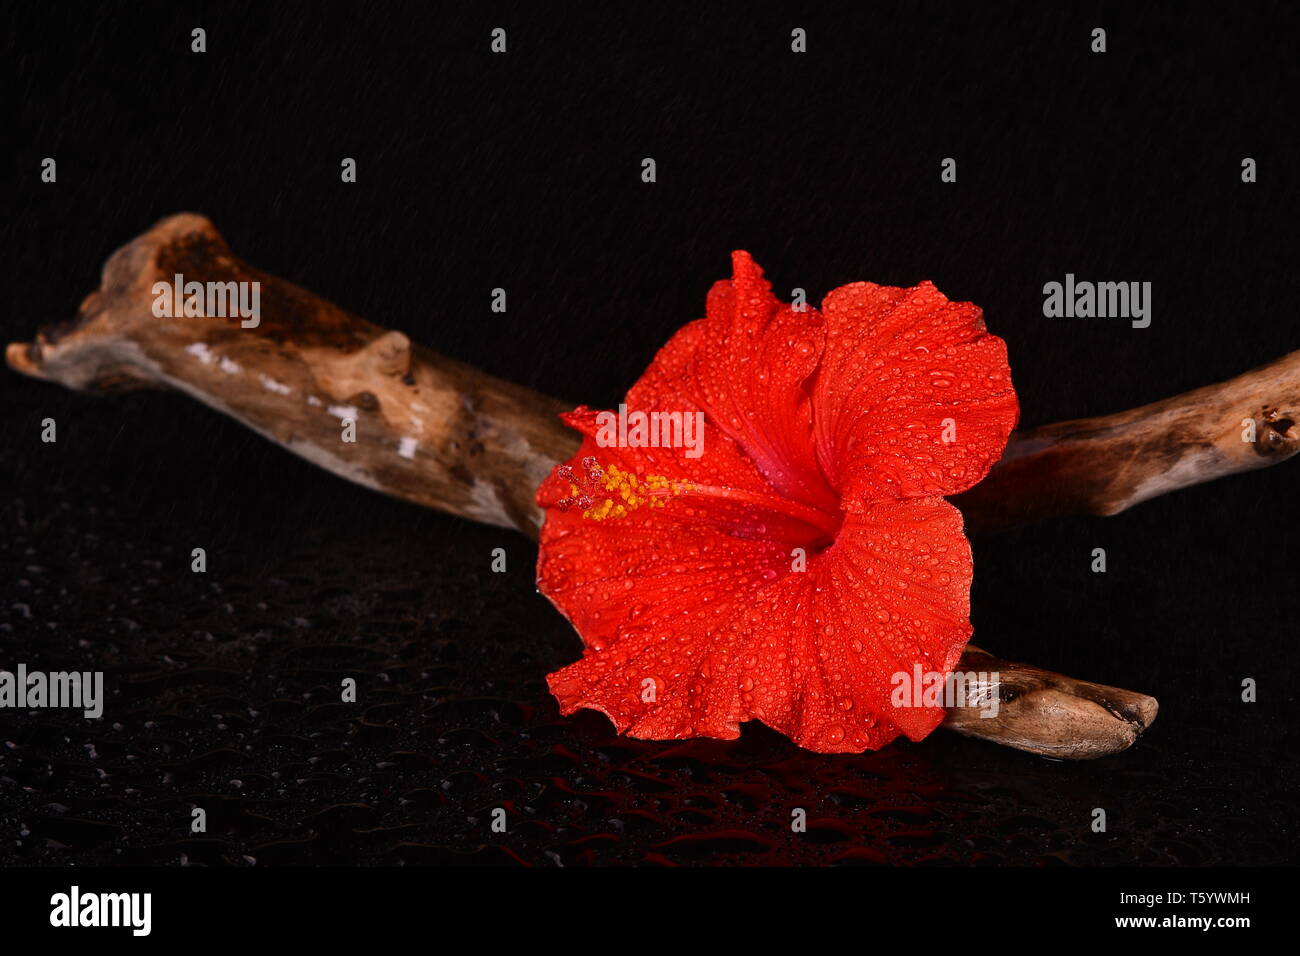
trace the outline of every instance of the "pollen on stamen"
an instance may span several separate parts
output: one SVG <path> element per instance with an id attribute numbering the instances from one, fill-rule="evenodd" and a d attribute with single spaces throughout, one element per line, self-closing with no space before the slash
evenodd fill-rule
<path id="1" fill-rule="evenodd" d="M 604 469 L 594 456 L 586 456 L 581 463 L 585 476 L 579 477 L 571 466 L 563 465 L 557 467 L 556 475 L 569 484 L 569 496 L 556 501 L 556 507 L 565 513 L 573 508 L 581 509 L 583 517 L 596 521 L 624 517 L 639 508 L 663 508 L 667 499 L 688 492 L 693 487 L 689 482 L 671 480 L 663 475 L 638 476 L 613 464 Z"/>
<path id="2" fill-rule="evenodd" d="M 674 481 L 660 475 L 651 475 L 641 478 L 612 464 L 603 472 L 593 458 L 587 458 L 583 463 L 589 475 L 600 475 L 593 485 L 607 493 L 607 497 L 583 511 L 583 517 L 596 521 L 623 517 L 640 507 L 661 508 L 665 506 L 665 499 L 685 493 L 691 487 L 689 483 Z"/>

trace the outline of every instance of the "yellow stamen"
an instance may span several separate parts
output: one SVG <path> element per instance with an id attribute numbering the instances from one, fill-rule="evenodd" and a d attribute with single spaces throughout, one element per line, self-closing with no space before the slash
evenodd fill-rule
<path id="1" fill-rule="evenodd" d="M 621 470 L 617 465 L 611 464 L 597 485 L 605 491 L 617 496 L 622 503 L 616 503 L 615 497 L 607 497 L 583 512 L 583 517 L 597 521 L 623 517 L 640 507 L 661 508 L 665 505 L 664 499 L 687 493 L 693 486 L 687 482 L 673 481 L 661 475 L 651 475 L 640 478 L 634 473 Z"/>
<path id="2" fill-rule="evenodd" d="M 640 476 L 612 464 L 603 472 L 592 457 L 583 461 L 589 474 L 583 497 L 592 504 L 582 512 L 582 517 L 597 521 L 623 517 L 640 507 L 664 508 L 668 499 L 683 495 L 724 500 L 785 515 L 825 531 L 832 539 L 838 532 L 840 521 L 834 516 L 802 503 L 779 495 L 719 486 L 701 485 L 657 475 Z M 576 499 L 581 490 L 571 485 Z M 596 500 L 602 490 L 610 495 Z"/>

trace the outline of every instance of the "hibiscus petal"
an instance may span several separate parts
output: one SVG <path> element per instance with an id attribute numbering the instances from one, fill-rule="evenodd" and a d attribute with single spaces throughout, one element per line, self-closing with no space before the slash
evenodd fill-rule
<path id="1" fill-rule="evenodd" d="M 985 332 L 981 309 L 971 303 L 952 303 L 928 281 L 908 290 L 860 282 L 835 289 L 822 303 L 827 337 L 823 358 L 812 388 L 817 453 L 821 466 L 848 511 L 878 498 L 957 494 L 979 481 L 999 458 L 1019 413 L 1002 339 Z"/>
<path id="2" fill-rule="evenodd" d="M 947 676 L 969 636 L 970 554 L 956 509 L 938 499 L 881 502 L 848 517 L 834 545 L 810 557 L 805 571 L 792 571 L 788 554 L 770 542 L 740 539 L 705 528 L 693 534 L 686 549 L 674 530 L 654 517 L 628 529 L 579 527 L 559 516 L 543 530 L 542 588 L 582 634 L 604 633 L 578 662 L 551 675 L 548 680 L 564 714 L 586 707 L 607 713 L 619 731 L 654 740 L 698 736 L 734 738 L 742 721 L 759 718 L 806 748 L 822 752 L 856 752 L 882 746 L 902 733 L 919 740 L 942 722 L 940 706 L 894 707 L 890 701 L 895 673 L 912 674 L 914 666 Z M 575 569 L 595 563 L 607 569 L 599 580 L 587 579 Z"/>
<path id="3" fill-rule="evenodd" d="M 722 607 L 736 594 L 761 588 L 789 570 L 793 547 L 811 544 L 809 528 L 795 522 L 779 526 L 765 514 L 761 532 L 736 533 L 742 517 L 714 520 L 713 510 L 720 506 L 726 516 L 728 506 L 721 502 L 693 502 L 677 497 L 660 510 L 640 509 L 622 517 L 595 522 L 576 511 L 547 511 L 538 550 L 537 585 L 591 646 L 606 646 L 647 624 L 660 628 L 669 620 L 699 623 L 713 607 Z"/>
<path id="4" fill-rule="evenodd" d="M 776 300 L 760 268 L 745 251 L 733 252 L 733 279 L 716 283 L 708 295 L 705 319 L 682 387 L 707 413 L 711 421 L 739 445 L 780 493 L 816 507 L 836 509 L 835 497 L 821 475 L 812 446 L 812 409 L 805 385 L 822 355 L 823 319 L 812 306 L 798 312 Z"/>

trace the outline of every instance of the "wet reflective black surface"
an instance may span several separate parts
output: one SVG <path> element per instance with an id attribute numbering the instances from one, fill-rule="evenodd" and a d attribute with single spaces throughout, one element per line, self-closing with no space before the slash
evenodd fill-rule
<path id="1" fill-rule="evenodd" d="M 1059 763 L 947 734 L 861 756 L 810 755 L 754 723 L 738 741 L 647 742 L 617 737 L 598 713 L 560 719 L 542 677 L 578 652 L 578 639 L 530 585 L 534 548 L 520 536 L 428 514 L 341 484 L 194 407 L 192 424 L 249 466 L 226 465 L 186 482 L 183 466 L 126 455 L 113 432 L 91 428 L 122 413 L 143 421 L 180 399 L 133 396 L 117 407 L 69 398 L 67 439 L 84 443 L 64 476 L 4 457 L 18 479 L 18 494 L 4 504 L 2 660 L 47 669 L 105 669 L 109 697 L 102 721 L 89 721 L 67 711 L 5 712 L 0 720 L 0 860 L 9 863 L 182 863 L 237 866 L 293 863 L 678 864 L 1190 864 L 1294 862 L 1295 763 L 1267 758 L 1295 740 L 1256 711 L 1183 699 L 1133 678 L 1131 685 L 1160 692 L 1165 708 L 1151 732 L 1126 754 L 1090 763 Z M 992 582 L 977 594 L 977 620 L 1013 616 L 1016 586 Z M 146 472 L 176 482 L 176 495 L 132 500 L 127 491 Z M 976 575 L 1000 576 L 1001 550 L 1030 545 L 1000 538 Z M 189 552 L 201 540 L 208 550 L 208 573 L 191 574 Z M 508 548 L 508 573 L 489 572 L 491 548 Z M 358 681 L 359 704 L 339 703 L 341 680 Z M 187 832 L 196 805 L 208 812 L 207 834 Z M 506 810 L 507 833 L 491 833 L 490 814 Z M 1107 833 L 1089 829 L 1097 807 L 1107 810 Z M 807 833 L 790 829 L 795 809 L 807 811 Z"/>
<path id="2" fill-rule="evenodd" d="M 1154 4 L 1105 11 L 1112 51 L 1094 57 L 1087 24 L 1065 6 L 828 5 L 798 9 L 810 52 L 788 53 L 793 13 L 752 10 L 524 4 L 509 11 L 510 54 L 489 54 L 486 19 L 422 2 L 354 11 L 228 3 L 202 11 L 210 52 L 189 54 L 196 10 L 178 2 L 158 7 L 36 5 L 2 36 L 22 94 L 13 98 L 21 159 L 1 227 L 10 267 L 3 342 L 73 316 L 107 256 L 163 216 L 188 208 L 210 216 L 239 255 L 416 340 L 510 380 L 606 409 L 614 406 L 672 332 L 701 313 L 734 248 L 752 251 L 784 297 L 803 287 L 811 300 L 856 279 L 903 286 L 930 278 L 951 298 L 976 301 L 1008 347 L 1025 426 L 1118 411 L 1222 380 L 1297 348 L 1291 99 L 1296 63 L 1286 7 L 1176 15 Z M 0 373 L 0 666 L 105 669 L 110 698 L 101 722 L 59 712 L 0 713 L 0 863 L 619 863 L 1190 864 L 1295 862 L 1299 789 L 1295 604 L 1300 564 L 1298 462 L 1157 499 L 1112 519 L 1075 519 L 976 542 L 975 640 L 1000 655 L 1158 696 L 1161 715 L 1128 753 L 1089 764 L 1062 764 L 945 734 L 860 757 L 812 756 L 754 725 L 736 742 L 653 743 L 615 737 L 599 714 L 559 719 L 543 676 L 579 655 L 579 640 L 531 586 L 534 550 L 522 537 L 415 510 L 331 478 L 180 396 L 83 397 Z M 1070 273 L 1089 280 L 1153 282 L 1153 324 L 1045 318 L 1042 285 Z M 37 156 L 58 156 L 58 185 L 39 182 Z M 360 181 L 340 183 L 339 159 L 359 156 Z M 343 678 L 358 680 L 359 705 L 338 703 Z M 509 313 L 487 311 L 495 287 L 509 288 Z M 192 807 L 207 809 L 208 834 L 189 834 Z M 489 573 L 494 547 L 508 549 L 509 573 Z M 189 572 L 191 548 L 207 548 L 207 574 Z M 642 156 L 660 163 L 653 188 L 639 179 Z M 39 443 L 44 417 L 57 418 L 58 444 Z M 959 159 L 959 182 L 941 183 L 939 163 Z M 1259 160 L 1258 183 L 1240 181 L 1244 156 Z M 493 808 L 507 810 L 508 833 L 490 832 Z M 808 833 L 790 832 L 794 808 L 807 810 Z M 1095 548 L 1107 549 L 1108 573 L 1090 572 Z M 1243 679 L 1258 681 L 1258 703 L 1241 702 Z M 1107 811 L 1107 833 L 1091 832 L 1094 808 Z"/>

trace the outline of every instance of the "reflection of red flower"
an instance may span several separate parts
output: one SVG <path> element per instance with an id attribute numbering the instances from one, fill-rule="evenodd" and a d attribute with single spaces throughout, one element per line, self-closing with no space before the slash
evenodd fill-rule
<path id="1" fill-rule="evenodd" d="M 703 456 L 690 459 L 680 447 L 598 447 L 596 412 L 581 406 L 564 419 L 587 436 L 577 455 L 542 484 L 537 499 L 546 510 L 538 566 L 538 586 L 573 624 L 588 646 L 583 659 L 548 677 L 564 714 L 586 707 L 604 712 L 621 732 L 644 738 L 736 737 L 744 720 L 758 719 L 815 752 L 856 752 L 885 745 L 901 733 L 920 740 L 943 720 L 941 707 L 891 707 L 894 673 L 951 672 L 969 636 L 970 551 L 957 510 L 941 498 L 976 484 L 999 457 L 1019 412 L 1002 340 L 985 332 L 979 307 L 949 301 L 929 282 L 907 290 L 857 282 L 829 293 L 820 312 L 781 305 L 748 253 L 735 252 L 732 281 L 716 282 L 707 299 L 707 317 L 684 326 L 667 344 L 626 397 L 629 410 L 706 413 Z"/>

